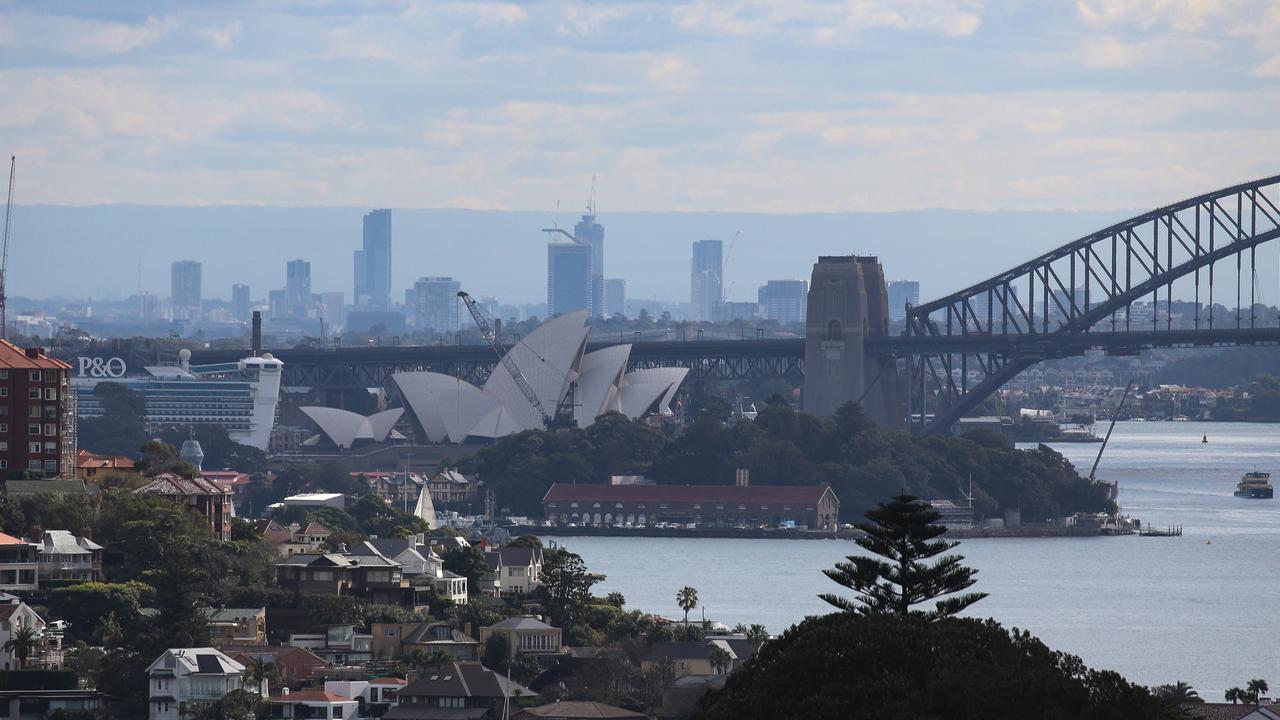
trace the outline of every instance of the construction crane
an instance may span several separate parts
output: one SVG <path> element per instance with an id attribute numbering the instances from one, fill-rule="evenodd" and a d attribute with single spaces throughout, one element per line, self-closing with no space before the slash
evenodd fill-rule
<path id="1" fill-rule="evenodd" d="M 545 410 L 536 394 L 519 368 L 511 354 L 503 352 L 495 331 L 485 318 L 479 305 L 466 291 L 459 291 L 456 296 L 463 301 L 487 343 L 491 345 L 504 367 L 513 379 L 530 404 L 537 410 L 545 425 L 552 425 L 553 418 Z"/>
<path id="2" fill-rule="evenodd" d="M 12 221 L 12 210 L 16 168 L 16 156 L 11 156 L 11 164 L 6 209 L 2 249 L 0 249 L 0 339 L 6 339 L 7 318 L 5 309 L 6 305 L 5 289 L 7 274 L 7 264 Z"/>

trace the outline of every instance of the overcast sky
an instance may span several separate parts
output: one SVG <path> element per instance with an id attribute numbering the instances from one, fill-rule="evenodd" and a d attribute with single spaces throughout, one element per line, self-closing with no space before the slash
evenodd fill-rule
<path id="1" fill-rule="evenodd" d="M 592 172 L 598 177 L 598 207 L 608 210 L 698 210 L 796 212 L 932 208 L 1101 210 L 1150 207 L 1280 169 L 1280 3 L 1263 0 L 1109 0 L 994 2 L 974 0 L 487 3 L 441 2 L 62 2 L 0 3 L 0 148 L 19 155 L 19 201 L 76 205 L 106 203 L 478 208 L 576 211 L 586 204 Z"/>

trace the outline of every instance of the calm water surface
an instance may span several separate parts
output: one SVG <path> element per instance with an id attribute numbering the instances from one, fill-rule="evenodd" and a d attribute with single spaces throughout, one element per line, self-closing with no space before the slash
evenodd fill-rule
<path id="1" fill-rule="evenodd" d="M 1280 425 L 1152 422 L 1119 423 L 1097 474 L 1120 482 L 1123 510 L 1155 526 L 1182 525 L 1186 535 L 1179 538 L 980 539 L 963 541 L 960 550 L 979 571 L 977 589 L 991 594 L 969 612 L 1031 631 L 1052 647 L 1080 655 L 1091 666 L 1114 669 L 1140 684 L 1190 681 L 1208 699 L 1220 700 L 1223 689 L 1260 676 L 1280 687 L 1280 646 L 1273 631 L 1280 625 L 1280 502 L 1233 498 L 1235 484 L 1246 470 L 1268 470 L 1280 478 Z M 608 574 L 601 590 L 623 592 L 630 606 L 673 617 L 682 615 L 674 602 L 676 590 L 685 584 L 696 586 L 708 617 L 728 623 L 762 623 L 776 633 L 807 615 L 829 611 L 816 594 L 839 589 L 820 572 L 854 550 L 852 542 L 829 540 L 590 538 L 563 539 L 594 570 Z M 1098 446 L 1066 443 L 1057 447 L 1086 474 Z"/>

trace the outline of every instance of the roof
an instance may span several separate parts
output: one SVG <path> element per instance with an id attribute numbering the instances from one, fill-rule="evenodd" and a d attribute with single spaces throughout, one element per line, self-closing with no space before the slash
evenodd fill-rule
<path id="1" fill-rule="evenodd" d="M 260 615 L 265 614 L 265 608 L 206 608 L 206 616 L 210 622 L 235 622 L 242 619 L 255 618 Z"/>
<path id="2" fill-rule="evenodd" d="M 461 473 L 452 469 L 445 469 L 438 473 L 429 480 L 432 482 L 446 482 L 459 485 L 467 485 L 471 484 L 471 480 Z"/>
<path id="3" fill-rule="evenodd" d="M 40 543 L 42 547 L 42 552 L 49 554 L 89 554 L 96 550 L 102 550 L 103 547 L 84 537 L 74 535 L 70 532 L 65 530 L 46 530 Z"/>
<path id="4" fill-rule="evenodd" d="M 6 340 L 0 340 L 0 368 L 39 369 L 51 369 L 70 370 L 71 366 L 65 362 L 48 356 L 39 348 L 33 348 L 23 349 Z"/>
<path id="5" fill-rule="evenodd" d="M 478 720 L 485 717 L 489 713 L 489 709 L 484 707 L 464 708 L 445 708 L 422 706 L 396 706 L 388 709 L 382 717 L 386 720 Z"/>
<path id="6" fill-rule="evenodd" d="M 27 542 L 18 538 L 2 533 L 0 533 L 0 545 L 27 545 Z"/>
<path id="7" fill-rule="evenodd" d="M 327 566 L 334 567 L 349 567 L 353 564 L 343 555 L 335 553 L 295 553 L 283 559 L 277 566 L 297 566 L 304 567 L 314 565 L 321 567 Z"/>
<path id="8" fill-rule="evenodd" d="M 555 630 L 556 628 L 535 618 L 529 617 L 511 617 L 487 627 L 489 629 L 516 630 Z"/>
<path id="9" fill-rule="evenodd" d="M 561 701 L 545 705 L 524 709 L 515 714 L 514 718 L 550 718 L 570 720 L 601 718 L 607 718 L 623 720 L 647 720 L 648 716 L 643 713 L 601 703 L 582 701 Z"/>
<path id="10" fill-rule="evenodd" d="M 195 648 L 170 648 L 148 666 L 148 672 L 157 669 L 171 669 L 177 666 L 182 666 L 190 673 L 236 675 L 243 673 L 245 667 L 218 649 L 210 647 L 199 647 Z"/>
<path id="11" fill-rule="evenodd" d="M 1186 717 L 1201 720 L 1237 720 L 1257 710 L 1257 706 L 1246 703 L 1242 704 L 1228 703 L 1207 703 L 1188 703 L 1180 705 L 1179 708 Z"/>
<path id="12" fill-rule="evenodd" d="M 321 523 L 316 521 L 309 521 L 303 529 L 299 531 L 299 534 L 309 535 L 318 534 L 331 534 L 333 531 L 329 528 Z"/>
<path id="13" fill-rule="evenodd" d="M 243 657 L 249 660 L 257 658 L 270 658 L 272 662 L 279 664 L 310 661 L 310 665 L 323 666 L 327 664 L 324 660 L 306 648 L 287 645 L 224 645 L 221 649 L 227 654 L 235 658 Z"/>
<path id="14" fill-rule="evenodd" d="M 183 478 L 171 473 L 163 473 L 133 492 L 141 494 L 154 494 L 172 496 L 225 495 L 231 492 L 211 481 L 201 478 Z"/>
<path id="15" fill-rule="evenodd" d="M 88 491 L 83 481 L 76 479 L 67 480 L 51 479 L 43 480 L 4 480 L 4 491 L 10 495 L 32 495 L 44 493 L 62 494 L 87 494 Z"/>
<path id="16" fill-rule="evenodd" d="M 387 677 L 374 678 L 368 682 L 372 685 L 407 685 L 407 680 L 400 678 L 387 676 Z"/>
<path id="17" fill-rule="evenodd" d="M 99 455 L 85 449 L 77 451 L 75 462 L 77 468 L 122 469 L 134 470 L 134 462 L 131 458 L 124 456 Z"/>
<path id="18" fill-rule="evenodd" d="M 456 629 L 444 622 L 433 622 L 429 623 L 423 623 L 404 636 L 403 644 L 454 643 L 474 644 L 478 642 L 461 631 Z"/>
<path id="19" fill-rule="evenodd" d="M 500 556 L 501 561 L 503 565 L 521 565 L 525 566 L 542 562 L 542 550 L 540 547 L 520 546 L 505 546 L 496 551 Z"/>
<path id="20" fill-rule="evenodd" d="M 654 660 L 662 658 L 681 659 L 706 659 L 710 657 L 713 644 L 706 641 L 669 641 L 653 644 L 643 657 L 647 660 Z"/>
<path id="21" fill-rule="evenodd" d="M 320 702 L 329 703 L 356 703 L 357 701 L 349 697 L 329 692 L 326 690 L 308 689 L 270 698 L 271 703 L 292 703 L 311 702 L 316 703 Z"/>
<path id="22" fill-rule="evenodd" d="M 827 492 L 831 492 L 829 486 L 813 485 L 790 486 L 776 485 L 729 486 L 724 485 L 628 485 L 555 483 L 547 491 L 543 502 L 640 502 L 751 503 L 777 504 L 781 503 L 814 504 Z"/>
<path id="23" fill-rule="evenodd" d="M 284 502 L 288 503 L 289 501 L 300 502 L 323 502 L 339 498 L 344 496 L 340 493 L 301 493 L 284 498 Z"/>
<path id="24" fill-rule="evenodd" d="M 479 662 L 461 662 L 455 661 L 441 667 L 407 685 L 398 695 L 402 698 L 407 696 L 492 698 L 515 697 L 536 697 L 536 693 L 484 667 Z"/>
<path id="25" fill-rule="evenodd" d="M 340 448 L 350 448 L 357 440 L 368 440 L 374 442 L 386 442 L 394 426 L 404 412 L 404 408 L 395 408 L 383 411 L 367 417 L 347 410 L 317 406 L 304 406 L 299 409 L 312 420 L 331 443 Z"/>

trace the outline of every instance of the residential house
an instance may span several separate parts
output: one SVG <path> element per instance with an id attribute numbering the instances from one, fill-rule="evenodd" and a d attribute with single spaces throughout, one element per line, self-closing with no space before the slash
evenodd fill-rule
<path id="1" fill-rule="evenodd" d="M 699 641 L 671 641 L 652 645 L 641 660 L 642 669 L 648 671 L 663 660 L 670 660 L 677 678 L 687 675 L 709 676 L 729 674 L 747 660 L 754 655 L 759 646 L 756 641 L 743 638 L 717 638 Z M 728 665 L 716 665 L 716 649 L 724 651 Z"/>
<path id="2" fill-rule="evenodd" d="M 366 680 L 325 680 L 324 691 L 336 695 L 350 698 L 360 705 L 359 717 L 381 717 L 395 701 L 400 689 L 407 685 L 407 681 L 394 677 L 385 677 Z"/>
<path id="3" fill-rule="evenodd" d="M 445 622 L 399 624 L 387 623 L 374 623 L 371 627 L 374 660 L 387 660 L 406 657 L 418 649 L 429 655 L 438 652 L 445 654 L 452 660 L 479 660 L 480 654 L 478 641 Z"/>
<path id="4" fill-rule="evenodd" d="M 141 494 L 154 494 L 169 497 L 188 506 L 206 522 L 217 539 L 225 541 L 231 538 L 230 520 L 233 515 L 231 497 L 231 492 L 211 481 L 200 478 L 183 478 L 171 473 L 161 473 L 134 492 Z"/>
<path id="5" fill-rule="evenodd" d="M 294 719 L 299 718 L 327 718 L 335 720 L 355 720 L 360 702 L 350 697 L 325 690 L 307 689 L 296 692 L 288 692 L 270 699 L 272 718 Z"/>
<path id="6" fill-rule="evenodd" d="M 428 608 L 430 592 L 426 589 L 415 588 L 403 577 L 400 565 L 378 555 L 350 555 L 339 553 L 298 553 L 285 558 L 277 566 L 277 582 L 280 587 L 299 593 L 338 595 L 353 595 L 374 603 L 399 605 L 416 610 Z"/>
<path id="7" fill-rule="evenodd" d="M 73 535 L 71 532 L 63 530 L 46 530 L 40 540 L 32 543 L 37 549 L 39 581 L 44 582 L 50 581 L 76 583 L 102 580 L 102 557 L 104 548 L 86 537 Z"/>
<path id="8" fill-rule="evenodd" d="M 317 670 L 322 670 L 327 666 L 326 661 L 306 648 L 289 645 L 224 645 L 220 649 L 239 663 L 247 666 L 257 659 L 275 665 L 279 678 L 278 683 L 282 686 L 291 686 L 310 681 Z"/>
<path id="9" fill-rule="evenodd" d="M 562 649 L 562 631 L 535 618 L 526 616 L 508 618 L 491 626 L 481 627 L 479 641 L 481 645 L 485 645 L 490 637 L 500 636 L 506 639 L 511 659 L 520 653 L 543 654 L 559 654 Z"/>
<path id="10" fill-rule="evenodd" d="M 290 634 L 288 641 L 289 645 L 306 649 L 330 666 L 362 665 L 372 659 L 372 635 L 358 632 L 356 625 L 349 624 L 329 625 L 324 633 Z"/>
<path id="11" fill-rule="evenodd" d="M 650 720 L 650 716 L 643 713 L 597 702 L 581 701 L 558 701 L 550 704 L 520 710 L 512 715 L 513 720 Z"/>
<path id="12" fill-rule="evenodd" d="M 32 608 L 13 595 L 0 595 L 0 668 L 7 670 L 22 669 L 24 665 L 14 649 L 4 649 L 10 640 L 21 630 L 29 628 L 33 629 L 41 636 L 47 624 Z M 26 660 L 26 666 L 40 663 L 39 650 L 33 650 Z"/>
<path id="13" fill-rule="evenodd" d="M 332 530 L 321 523 L 314 521 L 310 521 L 303 527 L 295 531 L 292 540 L 294 544 L 306 546 L 314 550 L 318 550 L 322 548 L 332 534 Z"/>
<path id="14" fill-rule="evenodd" d="M 68 688 L 64 689 L 0 690 L 0 718 L 20 720 L 47 720 L 51 718 L 86 717 L 101 717 L 103 711 L 108 705 L 109 697 L 99 690 L 89 689 Z"/>
<path id="15" fill-rule="evenodd" d="M 258 608 L 207 608 L 206 613 L 208 618 L 211 643 L 220 649 L 225 646 L 266 645 L 266 607 Z"/>
<path id="16" fill-rule="evenodd" d="M 131 458 L 123 456 L 98 455 L 88 450 L 80 449 L 75 456 L 75 477 L 85 482 L 96 483 L 100 477 L 110 475 L 133 478 L 140 477 L 134 462 Z"/>
<path id="17" fill-rule="evenodd" d="M 500 595 L 524 595 L 529 593 L 542 583 L 540 578 L 543 558 L 541 547 L 513 546 L 506 546 L 495 550 L 486 551 L 485 555 L 490 571 L 485 580 L 485 590 L 489 589 L 488 582 L 493 581 L 493 591 Z"/>
<path id="18" fill-rule="evenodd" d="M 351 472 L 353 478 L 362 478 L 367 481 L 373 494 L 381 498 L 389 504 L 407 512 L 412 511 L 416 504 L 426 478 L 414 473 L 376 472 Z"/>
<path id="19" fill-rule="evenodd" d="M 475 662 L 451 662 L 410 683 L 399 691 L 396 704 L 382 716 L 387 720 L 443 720 L 447 718 L 499 718 L 505 704 L 518 698 L 537 697 L 536 693 Z"/>
<path id="20" fill-rule="evenodd" d="M 191 715 L 191 704 L 207 704 L 215 702 L 235 690 L 242 689 L 245 666 L 213 647 L 168 649 L 147 668 L 149 691 L 149 720 L 178 720 Z"/>
<path id="21" fill-rule="evenodd" d="M 427 479 L 426 485 L 433 500 L 441 510 L 451 505 L 468 504 L 476 503 L 478 497 L 477 484 L 455 469 L 445 469 Z"/>
<path id="22" fill-rule="evenodd" d="M 39 569 L 38 552 L 37 548 L 29 542 L 0 532 L 0 592 L 30 591 L 38 588 Z"/>
<path id="23" fill-rule="evenodd" d="M 302 527 L 297 523 L 283 524 L 273 519 L 262 519 L 255 522 L 255 528 L 263 542 L 271 546 L 279 556 L 286 556 L 301 552 L 317 551 L 321 544 L 314 545 L 297 542 L 297 538 Z"/>
<path id="24" fill-rule="evenodd" d="M 399 539 L 375 538 L 364 543 L 381 555 L 400 564 L 404 575 L 412 584 L 419 585 L 425 584 L 430 586 L 437 597 L 448 600 L 456 604 L 465 604 L 468 600 L 466 578 L 443 568 L 443 560 L 426 543 L 423 535 L 419 533 L 416 537 Z"/>
<path id="25" fill-rule="evenodd" d="M 216 484 L 231 493 L 233 501 L 237 506 L 243 505 L 245 496 L 251 483 L 251 478 L 248 473 L 227 469 L 221 470 L 200 470 L 203 478 Z M 255 514 L 257 509 L 252 509 Z"/>

